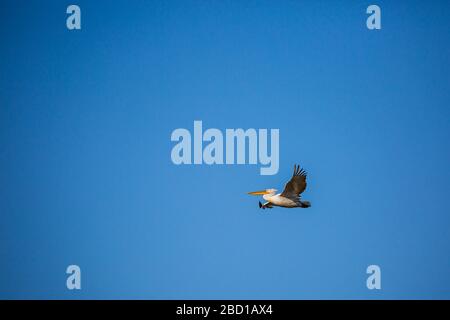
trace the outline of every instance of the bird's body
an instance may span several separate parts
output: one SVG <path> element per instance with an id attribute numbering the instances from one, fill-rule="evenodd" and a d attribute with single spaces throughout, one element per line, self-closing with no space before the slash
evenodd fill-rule
<path id="1" fill-rule="evenodd" d="M 300 206 L 299 201 L 297 201 L 284 197 L 283 197 L 280 192 L 279 194 L 272 194 L 274 195 L 267 194 L 262 197 L 268 202 L 266 203 L 268 203 L 275 206 L 286 207 L 291 208 Z"/>
<path id="2" fill-rule="evenodd" d="M 262 195 L 264 200 L 268 201 L 263 204 L 259 203 L 260 208 L 264 209 L 267 208 L 271 208 L 274 206 L 289 208 L 307 208 L 311 206 L 310 202 L 300 200 L 300 195 L 306 188 L 306 172 L 298 166 L 294 166 L 294 172 L 292 177 L 290 181 L 286 183 L 285 187 L 282 193 L 276 194 L 277 189 L 267 189 L 263 191 L 251 192 L 248 194 L 257 195 Z"/>

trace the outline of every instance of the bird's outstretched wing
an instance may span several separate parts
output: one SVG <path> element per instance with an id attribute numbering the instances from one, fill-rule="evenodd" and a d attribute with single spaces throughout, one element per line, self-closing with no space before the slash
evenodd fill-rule
<path id="1" fill-rule="evenodd" d="M 292 199 L 299 197 L 301 193 L 305 190 L 307 185 L 306 180 L 306 172 L 297 165 L 295 165 L 293 175 L 289 182 L 287 182 L 283 191 L 281 194 L 281 196 Z"/>

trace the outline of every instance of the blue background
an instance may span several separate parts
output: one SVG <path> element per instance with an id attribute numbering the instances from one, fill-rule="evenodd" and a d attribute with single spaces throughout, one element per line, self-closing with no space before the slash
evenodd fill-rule
<path id="1" fill-rule="evenodd" d="M 0 298 L 255 298 L 294 299 L 313 298 L 450 298 L 449 140 L 450 136 L 450 1 L 375 1 L 382 9 L 382 30 L 373 32 L 366 28 L 366 1 L 76 1 L 82 12 L 82 31 L 69 31 L 66 27 L 68 1 L 14 1 L 0 1 L 0 264 Z M 193 130 L 193 120 L 203 120 L 203 128 L 280 128 L 280 172 L 273 176 L 259 176 L 259 165 L 175 166 L 170 160 L 171 132 L 178 127 Z M 291 175 L 294 162 L 308 170 L 308 187 L 302 198 L 313 203 L 308 210 L 277 208 L 263 211 L 258 208 L 258 198 L 248 196 L 246 192 L 272 187 L 280 190 Z M 82 269 L 82 291 L 66 289 L 66 266 L 77 263 Z M 373 263 L 382 267 L 382 291 L 366 289 L 366 268 Z"/>

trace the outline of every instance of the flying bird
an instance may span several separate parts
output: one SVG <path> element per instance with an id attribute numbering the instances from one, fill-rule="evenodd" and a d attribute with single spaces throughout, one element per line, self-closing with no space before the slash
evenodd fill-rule
<path id="1" fill-rule="evenodd" d="M 271 208 L 274 206 L 289 208 L 307 208 L 311 206 L 310 201 L 304 201 L 300 200 L 300 194 L 305 190 L 307 185 L 306 181 L 306 177 L 307 173 L 297 165 L 294 165 L 294 170 L 292 178 L 286 184 L 282 193 L 276 194 L 277 189 L 268 189 L 260 191 L 250 192 L 247 194 L 254 195 L 263 195 L 263 199 L 267 201 L 267 202 L 263 204 L 259 201 L 259 207 L 263 209 L 267 208 Z"/>

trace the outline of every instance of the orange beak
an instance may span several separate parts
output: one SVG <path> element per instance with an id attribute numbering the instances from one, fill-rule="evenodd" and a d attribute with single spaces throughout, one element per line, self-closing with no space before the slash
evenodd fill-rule
<path id="1" fill-rule="evenodd" d="M 248 192 L 249 195 L 264 195 L 269 193 L 265 190 L 261 190 L 263 191 Z"/>

